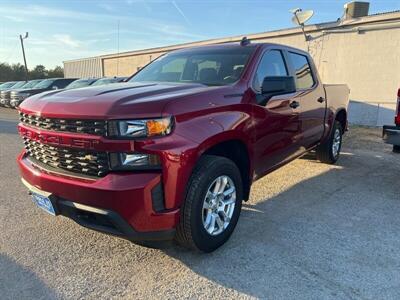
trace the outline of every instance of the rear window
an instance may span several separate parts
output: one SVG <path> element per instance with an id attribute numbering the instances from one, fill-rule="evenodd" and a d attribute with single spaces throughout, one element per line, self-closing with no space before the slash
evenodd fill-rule
<path id="1" fill-rule="evenodd" d="M 314 84 L 315 83 L 312 72 L 311 67 L 308 60 L 306 56 L 297 53 L 291 52 L 289 52 L 289 56 L 290 58 L 296 73 L 296 87 L 299 89 L 306 89 L 311 88 Z"/>

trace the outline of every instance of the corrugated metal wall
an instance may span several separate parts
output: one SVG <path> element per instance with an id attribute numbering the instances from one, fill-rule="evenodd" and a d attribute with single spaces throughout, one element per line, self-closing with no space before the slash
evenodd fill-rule
<path id="1" fill-rule="evenodd" d="M 103 71 L 102 60 L 99 56 L 94 58 L 90 58 L 64 62 L 64 73 L 66 78 L 73 78 L 94 77 L 103 77 Z"/>

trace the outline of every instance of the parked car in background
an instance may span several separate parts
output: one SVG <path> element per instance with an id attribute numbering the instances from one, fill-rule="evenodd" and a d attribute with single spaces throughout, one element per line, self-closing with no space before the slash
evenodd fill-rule
<path id="1" fill-rule="evenodd" d="M 332 164 L 339 159 L 343 134 L 347 128 L 347 112 L 349 89 L 346 85 L 323 85 L 310 55 L 302 50 L 275 44 L 241 44 L 216 45 L 175 51 L 155 60 L 132 77 L 127 83 L 62 91 L 30 97 L 19 106 L 21 123 L 17 127 L 26 147 L 17 158 L 23 182 L 31 192 L 36 204 L 53 215 L 63 215 L 86 227 L 122 237 L 144 244 L 174 238 L 185 247 L 207 252 L 213 251 L 228 240 L 238 222 L 243 200 L 248 200 L 252 182 L 311 150 L 315 150 L 317 158 L 322 162 Z"/>
<path id="2" fill-rule="evenodd" d="M 73 89 L 85 87 L 92 85 L 99 79 L 97 78 L 83 78 L 74 81 L 65 87 L 65 89 Z"/>
<path id="3" fill-rule="evenodd" d="M 11 82 L 6 82 L 1 84 L 0 87 L 0 106 L 3 106 L 1 102 L 1 91 L 6 90 L 7 90 L 17 83 L 17 81 L 9 81 Z"/>
<path id="4" fill-rule="evenodd" d="M 109 84 L 115 83 L 122 82 L 128 78 L 126 77 L 112 77 L 108 78 L 102 78 L 97 80 L 92 86 L 97 86 Z"/>
<path id="5" fill-rule="evenodd" d="M 32 88 L 21 90 L 22 91 L 16 90 L 11 92 L 11 99 L 14 103 L 15 107 L 19 106 L 19 104 L 27 98 L 33 95 L 52 90 L 64 89 L 67 85 L 76 80 L 76 78 L 54 78 L 48 79 L 43 80 Z"/>
<path id="6" fill-rule="evenodd" d="M 9 81 L 11 82 L 6 82 L 1 84 L 0 87 L 0 91 L 6 89 L 10 88 L 18 82 L 16 81 Z"/>
<path id="7" fill-rule="evenodd" d="M 29 82 L 26 81 L 19 81 L 10 87 L 6 89 L 1 90 L 0 95 L 0 104 L 3 106 L 9 106 L 9 103 L 10 91 L 14 89 L 18 89 L 23 87 L 23 86 Z"/>
<path id="8" fill-rule="evenodd" d="M 397 94 L 397 103 L 394 121 L 395 125 L 394 126 L 390 125 L 387 125 L 383 126 L 383 139 L 386 143 L 394 145 L 393 146 L 393 152 L 398 153 L 400 153 L 400 89 L 399 87 Z"/>
<path id="9" fill-rule="evenodd" d="M 14 99 L 11 99 L 11 93 L 16 91 L 19 92 L 23 92 L 24 90 L 28 90 L 33 88 L 40 83 L 44 79 L 35 79 L 37 80 L 32 80 L 27 82 L 26 84 L 19 88 L 15 89 L 13 88 L 8 91 L 5 102 L 6 102 L 6 106 L 9 106 L 14 108 L 19 105 L 19 102 Z"/>

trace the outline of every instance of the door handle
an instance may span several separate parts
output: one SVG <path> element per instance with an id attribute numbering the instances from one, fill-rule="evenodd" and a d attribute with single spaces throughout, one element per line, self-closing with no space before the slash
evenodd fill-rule
<path id="1" fill-rule="evenodd" d="M 322 103 L 326 100 L 322 97 L 320 97 L 316 100 L 320 103 Z"/>
<path id="2" fill-rule="evenodd" d="M 289 105 L 291 108 L 295 109 L 300 106 L 300 103 L 296 101 L 292 101 Z"/>

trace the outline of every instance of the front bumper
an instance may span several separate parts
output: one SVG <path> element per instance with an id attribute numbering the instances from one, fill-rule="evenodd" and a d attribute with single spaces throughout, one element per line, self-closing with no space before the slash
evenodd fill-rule
<path id="1" fill-rule="evenodd" d="M 384 126 L 383 127 L 383 139 L 385 143 L 391 144 L 396 146 L 400 146 L 400 126 L 390 126 L 386 125 Z"/>
<path id="2" fill-rule="evenodd" d="M 22 101 L 15 99 L 11 99 L 10 104 L 11 107 L 15 108 L 19 106 L 19 105 Z"/>
<path id="3" fill-rule="evenodd" d="M 106 233 L 116 235 L 133 241 L 164 240 L 173 238 L 176 226 L 179 220 L 179 209 L 169 210 L 158 212 L 154 211 L 152 199 L 153 192 L 161 183 L 161 175 L 157 173 L 112 173 L 97 180 L 93 180 L 82 178 L 75 178 L 47 172 L 39 169 L 26 158 L 24 152 L 17 158 L 23 181 L 30 190 L 37 189 L 50 193 L 52 201 L 61 215 L 71 218 L 79 224 L 86 227 Z"/>
<path id="4" fill-rule="evenodd" d="M 8 106 L 9 104 L 9 99 L 5 98 L 0 98 L 0 104 L 3 106 Z"/>

